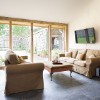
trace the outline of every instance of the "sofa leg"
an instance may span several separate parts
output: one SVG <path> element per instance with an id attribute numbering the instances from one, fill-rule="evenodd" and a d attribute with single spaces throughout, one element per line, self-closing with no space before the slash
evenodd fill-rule
<path id="1" fill-rule="evenodd" d="M 53 72 L 50 73 L 51 80 L 52 82 L 52 76 Z"/>
<path id="2" fill-rule="evenodd" d="M 72 76 L 71 73 L 72 75 L 72 70 L 70 70 L 70 77 L 72 77 Z"/>

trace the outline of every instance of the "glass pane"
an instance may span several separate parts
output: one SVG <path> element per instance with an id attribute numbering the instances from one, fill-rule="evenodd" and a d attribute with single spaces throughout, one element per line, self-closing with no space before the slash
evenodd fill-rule
<path id="1" fill-rule="evenodd" d="M 33 34 L 34 32 L 34 40 L 33 38 L 34 42 L 33 40 L 34 46 L 34 62 L 41 62 L 49 60 L 48 59 L 49 54 L 48 56 L 49 52 L 48 54 L 49 50 L 49 37 L 48 28 L 38 27 L 34 27 L 36 26 L 33 27 L 34 31 Z"/>
<path id="2" fill-rule="evenodd" d="M 5 56 L 5 52 L 9 47 L 9 25 L 7 24 L 0 24 L 0 65 L 4 63 L 3 62 Z"/>
<path id="3" fill-rule="evenodd" d="M 12 25 L 12 49 L 19 55 L 28 56 L 28 61 L 30 61 L 30 46 L 31 40 L 30 33 L 31 35 L 30 26 L 26 26 Z"/>
<path id="4" fill-rule="evenodd" d="M 58 53 L 60 53 L 64 52 L 64 47 L 65 43 L 64 45 L 65 36 L 64 29 L 62 29 L 52 28 L 51 31 L 52 35 L 51 39 L 52 37 L 52 59 L 53 59 L 58 56 Z"/>

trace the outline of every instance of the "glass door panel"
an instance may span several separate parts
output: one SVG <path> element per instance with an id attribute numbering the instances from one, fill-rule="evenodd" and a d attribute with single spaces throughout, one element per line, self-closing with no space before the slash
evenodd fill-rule
<path id="1" fill-rule="evenodd" d="M 34 37 L 33 41 L 34 45 L 33 43 L 34 47 L 34 59 L 33 57 L 34 61 L 35 62 L 43 62 L 48 60 L 49 58 L 48 59 L 49 55 L 49 35 L 48 28 L 44 27 L 34 26 L 33 29 L 34 36 L 32 37 Z"/>
<path id="2" fill-rule="evenodd" d="M 2 65 L 4 60 L 6 50 L 9 48 L 9 24 L 0 24 L 0 65 Z"/>
<path id="3" fill-rule="evenodd" d="M 64 52 L 65 48 L 64 50 L 65 46 L 65 34 L 64 29 L 56 28 L 51 28 L 51 32 L 52 36 L 51 35 L 52 43 L 52 52 L 51 50 L 52 55 L 51 59 L 53 59 L 58 56 L 58 53 L 60 53 Z"/>
<path id="4" fill-rule="evenodd" d="M 31 54 L 30 55 L 31 47 L 31 31 L 30 26 L 18 25 L 12 25 L 12 48 L 17 54 L 21 56 L 21 55 L 24 56 L 28 56 L 28 61 L 31 61 L 31 56 L 30 58 Z"/>

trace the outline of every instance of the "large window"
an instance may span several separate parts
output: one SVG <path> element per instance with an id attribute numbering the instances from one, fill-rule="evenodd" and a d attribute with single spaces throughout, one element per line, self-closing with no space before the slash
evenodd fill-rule
<path id="1" fill-rule="evenodd" d="M 51 51 L 52 55 L 52 59 L 53 59 L 57 56 L 58 56 L 59 53 L 63 53 L 65 49 L 65 33 L 64 29 L 58 28 L 51 28 L 51 32 L 52 36 L 51 35 L 52 43 L 52 53 Z"/>
<path id="2" fill-rule="evenodd" d="M 19 55 L 28 56 L 28 61 L 39 62 L 48 61 L 46 60 L 51 60 L 57 56 L 59 52 L 60 54 L 66 50 L 67 50 L 67 43 L 66 41 L 67 37 L 66 33 L 67 25 L 65 24 L 56 23 L 44 22 L 31 20 L 23 19 L 8 18 L 4 17 L 0 17 L 0 62 L 3 61 L 5 53 L 5 52 L 7 49 L 11 49 L 17 53 Z"/>
<path id="3" fill-rule="evenodd" d="M 44 27 L 35 26 L 33 27 L 34 31 L 33 34 L 34 32 L 34 40 L 33 38 L 34 42 L 33 40 L 34 46 L 34 60 L 35 62 L 46 61 L 50 58 L 48 58 L 49 56 L 49 35 L 48 28 Z"/>
<path id="4" fill-rule="evenodd" d="M 9 47 L 9 24 L 1 23 L 0 26 L 0 64 L 2 64 L 5 56 L 5 52 Z M 8 23 L 8 22 L 7 21 L 7 23 Z"/>
<path id="5" fill-rule="evenodd" d="M 31 31 L 30 26 L 21 25 L 23 24 L 21 23 L 19 24 L 17 21 L 16 23 L 14 22 L 11 24 L 18 24 L 20 25 L 12 25 L 12 50 L 16 52 L 18 55 L 22 55 L 23 57 L 23 55 L 28 56 L 28 61 L 31 61 L 30 57 L 31 43 L 30 45 L 31 41 Z"/>

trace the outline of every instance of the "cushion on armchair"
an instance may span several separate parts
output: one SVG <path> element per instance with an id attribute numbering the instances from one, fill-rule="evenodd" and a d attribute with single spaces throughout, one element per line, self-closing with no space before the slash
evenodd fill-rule
<path id="1" fill-rule="evenodd" d="M 5 57 L 5 61 L 10 62 L 7 64 L 17 64 L 21 63 L 19 58 L 18 55 L 15 54 L 12 50 L 8 50 L 6 53 Z"/>

